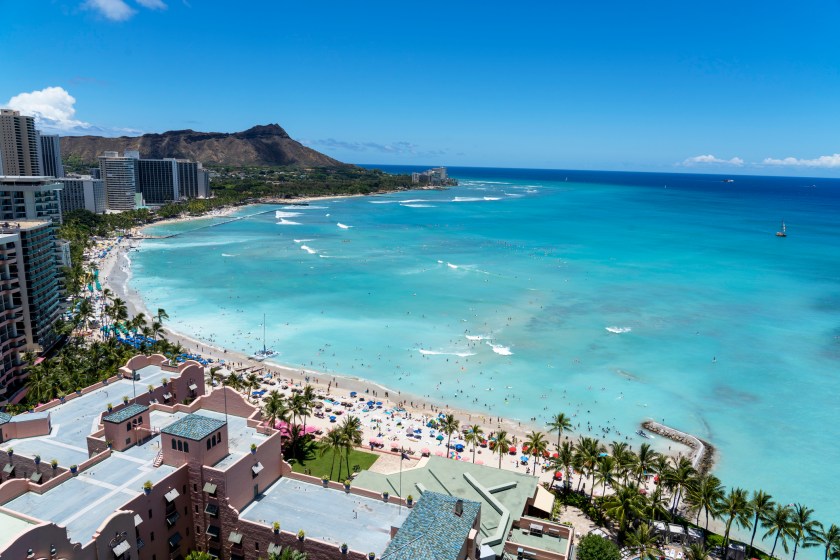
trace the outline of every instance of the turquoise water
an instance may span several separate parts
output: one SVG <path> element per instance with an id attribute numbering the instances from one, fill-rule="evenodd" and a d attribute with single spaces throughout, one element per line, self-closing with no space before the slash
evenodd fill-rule
<path id="1" fill-rule="evenodd" d="M 147 241 L 133 254 L 134 285 L 152 305 L 167 308 L 173 328 L 249 353 L 262 347 L 262 314 L 267 314 L 268 346 L 280 351 L 279 362 L 371 379 L 393 388 L 471 410 L 542 423 L 552 413 L 574 414 L 577 432 L 640 444 L 633 432 L 649 417 L 709 439 L 720 452 L 716 470 L 726 484 L 768 491 L 784 503 L 801 502 L 816 509 L 816 517 L 826 523 L 840 522 L 840 448 L 832 443 L 840 416 L 836 401 L 840 388 L 840 180 L 738 177 L 733 184 L 712 176 L 515 170 L 452 169 L 462 185 L 451 189 L 321 201 L 306 207 L 260 206 L 239 210 L 247 219 L 198 230 L 203 221 L 151 228 L 150 234 L 184 233 L 169 239 Z M 784 218 L 790 237 L 774 236 Z"/>

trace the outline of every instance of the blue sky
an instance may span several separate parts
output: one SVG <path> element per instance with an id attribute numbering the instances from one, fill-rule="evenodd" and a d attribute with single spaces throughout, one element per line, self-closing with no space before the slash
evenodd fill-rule
<path id="1" fill-rule="evenodd" d="M 471 165 L 486 166 L 815 175 L 840 176 L 840 0 L 797 3 L 765 2 L 555 2 L 531 3 L 407 1 L 317 2 L 197 0 L 6 0 L 0 42 L 4 78 L 0 82 L 0 104 L 40 115 L 43 127 L 73 133 L 117 134 L 185 129 L 232 132 L 260 124 L 278 122 L 295 138 L 342 161 L 358 163 Z"/>

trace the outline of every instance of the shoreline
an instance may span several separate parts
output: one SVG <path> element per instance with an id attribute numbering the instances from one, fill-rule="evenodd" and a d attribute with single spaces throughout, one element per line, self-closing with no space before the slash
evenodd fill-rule
<path id="1" fill-rule="evenodd" d="M 425 416 L 443 412 L 452 414 L 461 421 L 461 429 L 473 424 L 481 425 L 486 437 L 499 430 L 507 431 L 511 439 L 516 438 L 514 445 L 520 445 L 530 431 L 539 431 L 544 433 L 552 451 L 556 441 L 554 435 L 547 432 L 546 427 L 477 411 L 453 407 L 373 381 L 341 373 L 329 373 L 308 368 L 275 363 L 270 359 L 257 362 L 244 353 L 209 343 L 193 335 L 180 332 L 164 327 L 170 341 L 181 344 L 187 351 L 197 353 L 215 360 L 224 360 L 226 369 L 233 371 L 256 371 L 269 372 L 289 378 L 295 384 L 311 383 L 316 389 L 332 390 L 334 385 L 338 392 L 345 394 L 351 391 L 369 394 L 391 406 L 401 406 L 412 415 Z M 131 268 L 130 250 L 139 247 L 144 237 L 142 233 L 134 238 L 120 242 L 109 255 L 100 272 L 104 287 L 110 288 L 116 296 L 124 299 L 131 315 L 142 313 L 152 316 L 141 295 L 130 286 Z M 285 204 L 344 198 L 362 197 L 371 195 L 360 194 L 323 197 L 306 197 L 273 201 L 264 200 L 247 205 L 227 207 L 213 215 L 220 216 L 229 215 L 238 209 L 265 204 Z M 693 455 L 694 449 L 683 441 L 671 440 L 678 445 L 676 449 L 658 450 L 669 455 Z M 144 227 L 190 221 L 208 216 L 206 215 L 168 219 Z M 565 432 L 563 438 L 574 442 L 588 434 L 584 432 Z M 494 455 L 491 464 L 499 459 Z"/>

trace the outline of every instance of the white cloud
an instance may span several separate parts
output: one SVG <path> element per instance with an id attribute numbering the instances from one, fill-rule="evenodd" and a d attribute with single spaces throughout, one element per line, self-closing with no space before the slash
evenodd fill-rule
<path id="1" fill-rule="evenodd" d="M 762 163 L 765 165 L 784 166 L 809 167 L 822 168 L 840 168 L 840 153 L 824 156 L 812 159 L 802 159 L 791 157 L 781 159 L 771 158 L 765 158 Z"/>
<path id="2" fill-rule="evenodd" d="M 98 126 L 75 118 L 75 107 L 76 99 L 63 88 L 54 86 L 31 92 L 25 92 L 14 96 L 5 104 L 10 108 L 35 118 L 37 128 L 44 132 L 71 135 L 90 134 L 112 136 L 124 134 L 135 134 L 141 132 L 133 129 L 110 128 Z"/>
<path id="3" fill-rule="evenodd" d="M 129 19 L 138 12 L 124 0 L 86 0 L 83 5 L 87 8 L 97 11 L 106 18 L 113 21 L 125 21 Z M 141 7 L 156 10 L 165 10 L 167 7 L 163 0 L 135 0 L 135 3 Z"/>
<path id="4" fill-rule="evenodd" d="M 150 9 L 154 9 L 165 10 L 168 6 L 161 0 L 136 0 L 137 4 L 141 5 L 143 7 Z"/>
<path id="5" fill-rule="evenodd" d="M 708 164 L 743 166 L 744 160 L 738 157 L 734 157 L 728 160 L 715 157 L 714 155 L 709 154 L 705 155 L 701 155 L 688 158 L 683 161 L 681 165 L 690 166 L 701 164 Z"/>
<path id="6" fill-rule="evenodd" d="M 123 0 L 87 0 L 83 6 L 95 10 L 99 12 L 108 19 L 114 21 L 125 21 L 132 17 L 137 11 L 133 9 Z"/>

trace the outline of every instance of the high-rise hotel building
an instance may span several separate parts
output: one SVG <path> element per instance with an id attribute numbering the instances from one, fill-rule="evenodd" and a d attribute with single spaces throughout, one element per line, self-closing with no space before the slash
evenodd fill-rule
<path id="1" fill-rule="evenodd" d="M 121 211 L 135 209 L 135 194 L 137 190 L 137 166 L 138 158 L 125 156 L 121 157 L 114 151 L 106 151 L 99 157 L 101 178 L 105 188 L 105 200 L 107 210 Z"/>
<path id="2" fill-rule="evenodd" d="M 33 117 L 20 115 L 18 111 L 7 109 L 0 109 L 0 175 L 27 176 L 43 176 L 38 135 Z"/>
<path id="3" fill-rule="evenodd" d="M 64 170 L 61 157 L 60 142 L 60 137 L 57 135 L 51 135 L 39 134 L 39 141 L 40 157 L 42 165 L 42 175 L 59 178 L 64 176 Z"/>

